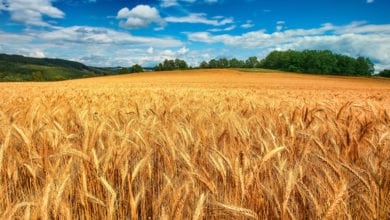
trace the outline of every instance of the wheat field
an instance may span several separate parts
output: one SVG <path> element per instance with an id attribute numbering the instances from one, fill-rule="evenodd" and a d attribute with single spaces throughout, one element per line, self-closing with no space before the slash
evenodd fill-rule
<path id="1" fill-rule="evenodd" d="M 195 70 L 182 72 L 146 73 L 46 83 L 0 83 L 0 219 L 259 219 L 390 219 L 390 80 L 380 79 L 303 75 L 287 73 L 245 73 L 232 70 Z"/>

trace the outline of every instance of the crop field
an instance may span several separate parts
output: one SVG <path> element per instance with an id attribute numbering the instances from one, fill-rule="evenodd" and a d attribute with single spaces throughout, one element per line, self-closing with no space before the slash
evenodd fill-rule
<path id="1" fill-rule="evenodd" d="M 216 69 L 135 74 L 45 83 L 0 83 L 0 219 L 241 219 L 390 219 L 390 80 L 375 78 L 363 78 L 307 75 L 287 73 L 255 73 Z"/>

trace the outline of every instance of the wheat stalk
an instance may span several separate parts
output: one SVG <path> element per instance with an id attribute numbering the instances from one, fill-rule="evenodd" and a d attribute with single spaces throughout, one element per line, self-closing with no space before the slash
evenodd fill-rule
<path id="1" fill-rule="evenodd" d="M 319 219 L 387 219 L 389 207 L 390 123 L 389 110 L 390 96 L 388 83 L 378 79 L 323 77 L 289 74 L 288 80 L 284 74 L 248 74 L 230 70 L 194 70 L 190 72 L 173 72 L 126 75 L 47 83 L 0 83 L 0 218 L 23 219 L 143 219 Z M 359 85 L 361 89 L 352 88 L 351 85 Z"/>

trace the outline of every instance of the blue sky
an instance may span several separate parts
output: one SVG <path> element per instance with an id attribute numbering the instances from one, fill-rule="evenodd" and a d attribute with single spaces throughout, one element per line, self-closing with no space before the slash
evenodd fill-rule
<path id="1" fill-rule="evenodd" d="M 79 61 L 91 66 L 130 66 L 137 63 L 146 66 L 152 66 L 166 59 L 180 58 L 185 60 L 191 65 L 196 66 L 202 61 L 220 57 L 245 59 L 250 56 L 265 57 L 271 50 L 284 50 L 325 49 L 355 57 L 360 56 L 369 57 L 375 64 L 377 71 L 386 68 L 390 68 L 390 16 L 388 12 L 390 8 L 390 0 L 228 0 L 0 0 L 0 53 L 17 54 L 38 57 L 53 57 Z"/>

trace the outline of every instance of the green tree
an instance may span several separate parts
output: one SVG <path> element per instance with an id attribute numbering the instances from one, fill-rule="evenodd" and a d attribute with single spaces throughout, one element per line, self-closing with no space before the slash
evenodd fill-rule
<path id="1" fill-rule="evenodd" d="M 179 59 L 175 59 L 175 69 L 178 69 L 183 70 L 188 69 L 188 67 L 187 63 L 183 60 Z"/>
<path id="2" fill-rule="evenodd" d="M 124 67 L 123 67 L 119 70 L 119 74 L 124 74 L 129 73 L 129 69 Z"/>
<path id="3" fill-rule="evenodd" d="M 380 72 L 379 73 L 378 75 L 382 77 L 390 77 L 390 70 L 388 69 L 386 69 Z"/>
<path id="4" fill-rule="evenodd" d="M 257 58 L 258 57 L 252 56 L 248 58 L 245 62 L 246 67 L 249 68 L 254 68 L 258 66 L 259 64 L 259 62 Z"/>
<path id="5" fill-rule="evenodd" d="M 262 62 L 262 66 L 265 68 L 274 69 L 278 69 L 282 66 L 281 63 L 281 52 L 279 51 L 273 51 L 267 55 Z"/>
<path id="6" fill-rule="evenodd" d="M 233 58 L 228 62 L 230 63 L 230 67 L 233 68 L 243 68 L 244 66 L 244 62 L 239 60 L 235 58 Z"/>
<path id="7" fill-rule="evenodd" d="M 171 60 L 165 59 L 163 63 L 163 70 L 174 70 L 175 68 L 175 64 L 174 60 Z"/>
<path id="8" fill-rule="evenodd" d="M 143 70 L 142 66 L 141 66 L 137 64 L 133 65 L 130 69 L 130 72 L 133 73 L 143 72 Z"/>
<path id="9" fill-rule="evenodd" d="M 163 71 L 163 65 L 160 63 L 154 67 L 154 70 L 157 71 Z"/>
<path id="10" fill-rule="evenodd" d="M 187 63 L 183 60 L 179 59 L 171 60 L 165 59 L 163 62 L 155 66 L 154 69 L 156 71 L 161 71 L 178 70 L 176 69 L 184 70 L 189 69 L 189 67 Z"/>
<path id="11" fill-rule="evenodd" d="M 355 71 L 355 60 L 352 58 L 344 55 L 341 55 L 337 56 L 337 69 L 336 73 L 339 75 L 354 75 Z"/>
<path id="12" fill-rule="evenodd" d="M 219 65 L 217 60 L 213 59 L 212 58 L 209 62 L 209 68 L 218 68 Z"/>
<path id="13" fill-rule="evenodd" d="M 357 75 L 367 76 L 371 76 L 373 74 L 374 70 L 374 66 L 372 62 L 367 58 L 362 57 L 358 57 L 356 61 L 355 71 Z"/>
<path id="14" fill-rule="evenodd" d="M 209 65 L 207 61 L 202 61 L 199 67 L 203 69 L 208 68 L 209 68 Z"/>
<path id="15" fill-rule="evenodd" d="M 218 68 L 227 68 L 231 67 L 229 65 L 229 61 L 225 58 L 220 58 L 218 61 Z"/>
<path id="16" fill-rule="evenodd" d="M 265 68 L 276 69 L 298 72 L 302 72 L 320 74 L 354 75 L 369 76 L 374 73 L 374 64 L 367 58 L 360 57 L 356 59 L 344 55 L 334 54 L 328 50 L 305 50 L 301 52 L 290 50 L 287 51 L 274 51 L 261 61 L 260 66 Z"/>

